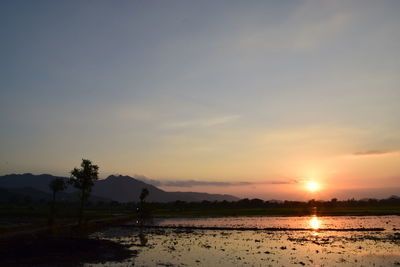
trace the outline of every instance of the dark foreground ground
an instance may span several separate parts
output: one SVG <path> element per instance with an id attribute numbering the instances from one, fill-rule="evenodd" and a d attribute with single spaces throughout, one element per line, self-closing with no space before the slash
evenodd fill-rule
<path id="1" fill-rule="evenodd" d="M 79 228 L 75 223 L 68 222 L 60 223 L 51 227 L 44 225 L 21 226 L 1 229 L 0 234 L 0 266 L 78 266 L 84 263 L 88 263 L 93 264 L 107 262 L 116 262 L 135 258 L 136 254 L 136 250 L 130 250 L 122 244 L 108 240 L 103 240 L 87 237 L 92 233 L 104 229 L 113 225 L 122 223 L 128 220 L 132 220 L 132 216 L 118 216 L 120 217 L 91 220 L 87 221 Z"/>
<path id="2" fill-rule="evenodd" d="M 76 266 L 83 262 L 88 263 L 99 263 L 113 261 L 122 261 L 135 256 L 136 251 L 127 249 L 124 245 L 107 240 L 92 239 L 81 237 L 39 237 L 33 238 L 29 236 L 24 236 L 0 241 L 0 266 Z"/>

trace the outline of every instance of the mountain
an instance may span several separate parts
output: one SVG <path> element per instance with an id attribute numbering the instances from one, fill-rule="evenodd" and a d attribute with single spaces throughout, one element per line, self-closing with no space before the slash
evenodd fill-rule
<path id="1" fill-rule="evenodd" d="M 146 201 L 153 202 L 168 202 L 180 200 L 190 202 L 196 202 L 205 200 L 210 201 L 223 201 L 221 200 L 235 201 L 240 199 L 230 195 L 213 194 L 192 192 L 170 192 L 164 191 L 154 186 L 138 180 L 129 176 L 116 176 L 112 175 L 103 180 L 98 180 L 95 185 L 93 191 L 94 194 L 116 200 L 122 202 L 137 201 L 139 197 L 140 193 L 143 188 L 147 188 L 149 191 L 149 195 Z"/>
<path id="2" fill-rule="evenodd" d="M 46 202 L 52 200 L 52 195 L 50 192 L 46 192 L 31 187 L 11 188 L 0 188 L 0 202 L 10 202 L 14 203 L 33 202 Z M 77 191 L 71 193 L 63 192 L 58 192 L 56 198 L 57 196 L 57 201 L 75 202 L 79 201 L 79 195 Z M 112 200 L 92 195 L 90 199 L 91 202 L 111 202 Z"/>
<path id="3" fill-rule="evenodd" d="M 129 176 L 116 176 L 112 175 L 104 179 L 96 181 L 92 191 L 92 195 L 99 198 L 115 200 L 115 201 L 124 202 L 138 201 L 140 193 L 143 188 L 147 188 L 149 191 L 149 195 L 146 201 L 153 202 L 170 202 L 179 200 L 181 201 L 194 202 L 206 200 L 209 201 L 235 201 L 240 199 L 230 195 L 214 194 L 191 192 L 168 192 L 160 189 L 154 186 L 138 180 Z M 57 177 L 49 174 L 35 175 L 28 173 L 23 174 L 13 174 L 2 176 L 0 176 L 0 187 L 9 189 L 22 188 L 32 188 L 46 193 L 50 193 L 49 185 L 50 181 L 56 178 L 60 178 L 69 179 L 64 177 Z M 70 187 L 65 194 L 72 194 L 75 190 Z M 60 194 L 60 200 L 62 199 Z"/>
<path id="4" fill-rule="evenodd" d="M 39 201 L 44 200 L 46 201 L 51 199 L 51 194 L 44 192 L 40 190 L 34 189 L 30 187 L 25 187 L 21 188 L 0 188 L 0 202 L 24 202 L 29 200 Z"/>
<path id="5" fill-rule="evenodd" d="M 49 174 L 34 175 L 30 173 L 25 173 L 23 174 L 12 174 L 0 176 L 0 187 L 7 188 L 32 188 L 46 192 L 50 192 L 49 185 L 50 181 L 56 178 L 65 178 L 63 177 L 54 176 Z"/>

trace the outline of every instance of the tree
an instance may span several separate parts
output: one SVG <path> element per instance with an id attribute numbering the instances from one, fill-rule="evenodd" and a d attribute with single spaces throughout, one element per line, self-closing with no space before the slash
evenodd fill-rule
<path id="1" fill-rule="evenodd" d="M 149 194 L 149 192 L 147 188 L 143 188 L 139 197 L 140 199 L 141 205 L 143 205 L 145 199 Z"/>
<path id="2" fill-rule="evenodd" d="M 145 198 L 149 195 L 149 192 L 147 188 L 143 188 L 141 192 L 139 197 L 140 201 L 140 208 L 138 209 L 139 213 L 139 217 L 140 225 L 142 225 L 144 220 L 147 216 L 148 215 L 146 209 L 145 211 L 144 202 Z"/>
<path id="3" fill-rule="evenodd" d="M 58 192 L 64 191 L 65 190 L 67 186 L 63 178 L 56 178 L 49 183 L 49 187 L 51 190 L 53 194 L 51 205 L 51 209 L 50 213 L 49 224 L 53 224 L 54 222 L 55 212 L 56 194 Z"/>
<path id="4" fill-rule="evenodd" d="M 83 216 L 83 211 L 85 202 L 89 199 L 92 187 L 93 187 L 94 183 L 98 178 L 98 171 L 99 167 L 97 165 L 93 165 L 91 161 L 87 159 L 82 159 L 81 168 L 74 168 L 71 172 L 70 183 L 76 188 L 80 191 L 79 197 L 80 197 L 79 220 L 79 224 L 81 227 Z"/>

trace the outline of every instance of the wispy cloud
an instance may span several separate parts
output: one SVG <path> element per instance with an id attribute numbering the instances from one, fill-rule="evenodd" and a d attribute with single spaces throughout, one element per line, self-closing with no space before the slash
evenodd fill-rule
<path id="1" fill-rule="evenodd" d="M 242 116 L 238 115 L 225 115 L 227 116 L 222 116 L 214 117 L 199 119 L 188 120 L 169 122 L 165 124 L 164 125 L 165 128 L 206 128 L 220 125 L 232 122 L 240 118 Z"/>
<path id="2" fill-rule="evenodd" d="M 146 183 L 149 184 L 156 186 L 160 186 L 163 184 L 159 181 L 154 179 L 151 179 L 143 175 L 134 175 L 134 178 L 141 181 Z"/>
<path id="3" fill-rule="evenodd" d="M 188 180 L 184 180 L 182 181 L 165 181 L 165 182 L 161 184 L 165 186 L 176 187 L 183 187 L 202 186 L 216 186 L 220 187 L 227 186 L 232 186 L 249 185 L 253 183 L 247 182 L 222 182 L 206 181 Z"/>
<path id="4" fill-rule="evenodd" d="M 299 181 L 295 179 L 289 179 L 291 180 L 283 181 L 273 181 L 258 183 L 259 184 L 295 184 L 299 183 Z"/>
<path id="5" fill-rule="evenodd" d="M 339 13 L 325 19 L 317 22 L 313 21 L 314 22 L 304 25 L 303 27 L 295 36 L 292 42 L 293 47 L 297 49 L 312 49 L 316 47 L 323 42 L 331 39 L 345 29 L 348 24 L 350 20 L 349 14 Z"/>
<path id="6" fill-rule="evenodd" d="M 379 156 L 391 154 L 397 153 L 400 151 L 388 150 L 367 150 L 365 151 L 361 151 L 353 153 L 354 156 Z"/>
<path id="7" fill-rule="evenodd" d="M 253 54 L 258 57 L 261 51 L 266 51 L 284 50 L 297 52 L 306 51 L 311 51 L 320 47 L 334 40 L 339 38 L 349 29 L 356 19 L 350 12 L 326 8 L 321 12 L 320 7 L 315 7 L 315 3 L 308 4 L 300 8 L 289 17 L 286 22 L 279 27 L 263 27 L 247 29 L 236 36 L 237 41 L 233 42 L 240 51 L 249 51 L 248 54 Z"/>
<path id="8" fill-rule="evenodd" d="M 295 179 L 281 180 L 277 180 L 261 182 L 252 182 L 242 181 L 234 182 L 214 181 L 210 181 L 188 180 L 159 180 L 151 179 L 142 175 L 135 175 L 134 179 L 135 178 L 144 182 L 155 186 L 178 187 L 185 187 L 204 186 L 215 187 L 238 186 L 254 185 L 269 184 L 277 184 L 275 185 L 284 184 L 294 184 L 299 182 Z"/>

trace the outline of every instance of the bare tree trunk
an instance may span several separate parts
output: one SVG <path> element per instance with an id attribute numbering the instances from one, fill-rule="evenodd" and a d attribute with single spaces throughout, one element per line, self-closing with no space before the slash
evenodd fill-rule
<path id="1" fill-rule="evenodd" d="M 55 210 L 55 199 L 56 193 L 57 192 L 53 191 L 53 196 L 51 206 L 50 213 L 49 224 L 52 225 L 54 224 Z"/>
<path id="2" fill-rule="evenodd" d="M 85 193 L 86 192 L 82 191 L 81 200 L 79 212 L 79 217 L 78 224 L 81 228 L 82 224 L 83 216 L 84 200 Z"/>

